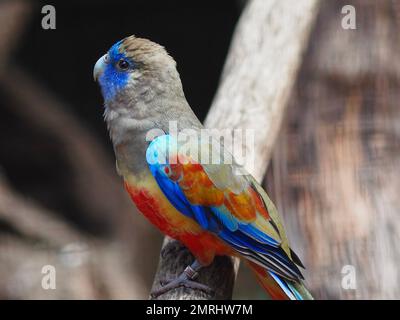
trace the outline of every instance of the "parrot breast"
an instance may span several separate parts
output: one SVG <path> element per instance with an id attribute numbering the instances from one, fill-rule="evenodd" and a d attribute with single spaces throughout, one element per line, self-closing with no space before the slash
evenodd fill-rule
<path id="1" fill-rule="evenodd" d="M 125 188 L 139 211 L 154 225 L 163 233 L 183 243 L 191 252 L 202 265 L 209 265 L 213 260 L 216 255 L 234 255 L 233 250 L 213 234 L 204 230 L 192 219 L 178 212 L 170 203 L 158 186 L 152 177 L 136 179 L 131 175 L 125 182 Z"/>

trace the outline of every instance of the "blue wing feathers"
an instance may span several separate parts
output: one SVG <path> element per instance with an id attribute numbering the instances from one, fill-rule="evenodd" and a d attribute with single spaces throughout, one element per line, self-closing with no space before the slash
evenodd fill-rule
<path id="1" fill-rule="evenodd" d="M 208 230 L 209 224 L 207 214 L 203 206 L 191 206 L 191 207 L 193 211 L 195 220 L 199 223 L 202 228 Z"/>
<path id="2" fill-rule="evenodd" d="M 240 224 L 239 229 L 244 233 L 258 241 L 269 245 L 272 246 L 277 247 L 279 246 L 279 242 L 272 238 L 255 227 L 251 224 Z"/>
<path id="3" fill-rule="evenodd" d="M 234 231 L 238 229 L 238 223 L 236 220 L 228 210 L 224 207 L 211 207 L 211 210 L 222 224 L 230 231 Z"/>
<path id="4" fill-rule="evenodd" d="M 185 199 L 183 194 L 179 187 L 157 171 L 155 172 L 152 171 L 153 175 L 164 194 L 175 208 L 187 216 L 192 217 L 193 213 L 191 207 Z"/>
<path id="5" fill-rule="evenodd" d="M 303 298 L 299 292 L 297 290 L 290 282 L 280 278 L 278 275 L 271 271 L 268 271 L 269 273 L 274 279 L 285 293 L 291 300 L 303 300 Z"/>
<path id="6" fill-rule="evenodd" d="M 280 242 L 274 239 L 259 229 L 253 223 L 244 223 L 235 218 L 229 210 L 224 205 L 216 207 L 209 207 L 196 205 L 192 205 L 188 200 L 177 182 L 170 179 L 164 172 L 164 166 L 153 162 L 149 163 L 149 167 L 151 172 L 164 194 L 175 208 L 183 214 L 197 221 L 202 228 L 208 231 L 213 232 L 239 252 L 243 254 L 250 259 L 266 267 L 285 292 L 296 298 L 296 293 L 279 277 L 296 280 L 302 277 L 301 273 L 295 264 L 287 255 L 280 246 Z M 156 152 L 148 149 L 147 158 Z M 153 145 L 154 140 L 150 145 Z"/>

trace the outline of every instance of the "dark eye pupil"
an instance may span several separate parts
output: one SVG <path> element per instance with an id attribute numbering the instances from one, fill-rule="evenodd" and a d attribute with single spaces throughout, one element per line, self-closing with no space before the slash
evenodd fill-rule
<path id="1" fill-rule="evenodd" d="M 118 65 L 120 69 L 124 70 L 128 69 L 129 65 L 129 63 L 127 61 L 123 60 L 119 60 Z"/>

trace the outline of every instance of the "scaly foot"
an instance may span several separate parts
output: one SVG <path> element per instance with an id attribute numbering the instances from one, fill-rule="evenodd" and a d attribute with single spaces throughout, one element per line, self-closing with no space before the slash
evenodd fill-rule
<path id="1" fill-rule="evenodd" d="M 190 266 L 186 267 L 184 271 L 176 278 L 168 281 L 162 281 L 162 287 L 158 289 L 151 292 L 151 297 L 156 298 L 161 295 L 173 289 L 180 287 L 184 287 L 197 290 L 200 290 L 208 294 L 212 294 L 213 290 L 207 286 L 199 283 L 193 280 L 198 277 L 198 272 L 201 268 L 201 265 L 196 261 Z"/>

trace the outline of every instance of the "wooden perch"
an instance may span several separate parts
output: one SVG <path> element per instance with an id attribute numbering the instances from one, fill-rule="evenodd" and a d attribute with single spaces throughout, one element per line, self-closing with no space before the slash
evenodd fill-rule
<path id="1" fill-rule="evenodd" d="M 317 0 L 286 1 L 276 0 L 255 0 L 249 2 L 237 26 L 221 79 L 220 86 L 205 123 L 208 128 L 251 129 L 255 131 L 255 146 L 256 162 L 251 173 L 259 182 L 263 177 L 279 130 L 292 84 L 294 83 L 301 60 L 303 50 L 307 44 L 308 36 L 317 11 Z M 218 257 L 212 265 L 202 270 L 198 281 L 214 289 L 216 295 L 212 296 L 199 291 L 180 288 L 163 294 L 157 299 L 230 299 L 238 268 L 238 262 L 228 257 Z M 173 239 L 165 238 L 157 274 L 152 288 L 158 288 L 161 280 L 177 276 L 194 259 L 187 249 Z"/>

